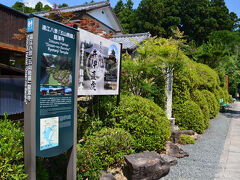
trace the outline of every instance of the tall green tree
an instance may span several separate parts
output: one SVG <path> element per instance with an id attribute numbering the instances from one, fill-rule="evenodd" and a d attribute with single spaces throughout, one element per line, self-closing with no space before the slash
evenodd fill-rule
<path id="1" fill-rule="evenodd" d="M 14 5 L 13 4 L 12 8 L 15 9 L 19 11 L 23 11 L 24 9 L 24 3 L 20 2 L 21 1 L 16 1 Z"/>
<path id="2" fill-rule="evenodd" d="M 68 7 L 68 4 L 64 3 L 57 6 L 60 8 Z"/>
<path id="3" fill-rule="evenodd" d="M 52 8 L 48 5 L 46 5 L 43 7 L 43 11 L 46 11 L 51 9 Z"/>
<path id="4" fill-rule="evenodd" d="M 133 9 L 133 2 L 132 0 L 128 0 L 125 4 L 120 0 L 117 4 L 114 9 L 114 13 L 115 12 L 122 27 L 125 33 L 134 33 L 136 32 L 136 28 L 135 11 Z"/>
<path id="5" fill-rule="evenodd" d="M 38 2 L 35 6 L 35 9 L 37 12 L 43 10 L 43 6 L 42 2 Z"/>
<path id="6" fill-rule="evenodd" d="M 165 30 L 162 25 L 162 19 L 164 15 L 164 5 L 162 0 L 142 0 L 139 5 L 136 11 L 137 29 L 141 32 L 149 32 L 154 36 L 162 36 L 165 32 Z"/>
<path id="7" fill-rule="evenodd" d="M 124 9 L 124 4 L 122 0 L 119 0 L 113 10 L 116 15 L 118 16 L 120 12 Z"/>
<path id="8" fill-rule="evenodd" d="M 162 23 L 162 27 L 163 27 L 165 31 L 163 35 L 163 36 L 168 38 L 169 37 L 173 35 L 173 30 L 176 30 L 178 26 L 179 27 L 180 27 L 181 21 L 181 19 L 179 15 L 181 11 L 180 1 L 176 0 L 163 0 L 164 10 L 162 20 L 161 18 Z"/>
<path id="9" fill-rule="evenodd" d="M 229 14 L 229 10 L 226 6 L 224 0 L 211 0 L 210 12 L 211 18 L 212 16 L 215 20 L 216 18 L 217 26 L 217 30 L 233 30 L 234 26 L 234 19 L 232 19 L 234 15 L 234 13 Z"/>

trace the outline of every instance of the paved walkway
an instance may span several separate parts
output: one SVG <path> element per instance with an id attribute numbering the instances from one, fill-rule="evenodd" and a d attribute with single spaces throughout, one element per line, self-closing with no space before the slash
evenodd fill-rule
<path id="1" fill-rule="evenodd" d="M 216 180 L 240 180 L 240 103 L 236 102 L 234 107 L 233 108 L 230 112 L 229 117 L 231 118 L 231 122 L 227 137 L 225 141 L 224 149 L 219 163 L 220 169 L 216 176 L 215 177 Z"/>
<path id="2" fill-rule="evenodd" d="M 240 180 L 240 102 L 235 102 L 234 106 L 228 112 L 224 113 L 220 113 L 217 118 L 210 120 L 210 126 L 202 136 L 194 145 L 186 145 L 182 146 L 182 149 L 190 154 L 189 157 L 183 158 L 178 160 L 178 164 L 176 166 L 172 167 L 169 174 L 160 180 Z"/>

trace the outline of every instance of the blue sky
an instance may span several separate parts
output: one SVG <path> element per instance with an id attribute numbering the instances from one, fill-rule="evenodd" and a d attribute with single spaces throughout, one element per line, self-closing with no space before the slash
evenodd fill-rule
<path id="1" fill-rule="evenodd" d="M 55 3 L 59 4 L 66 3 L 70 6 L 82 4 L 85 2 L 89 2 L 92 0 L 42 0 L 40 1 L 43 2 L 48 2 L 52 4 Z M 240 0 L 225 0 L 225 2 L 230 11 L 235 12 L 240 18 Z M 0 0 L 0 4 L 1 3 L 8 6 L 12 6 L 16 1 L 17 0 Z M 41 0 L 18 0 L 20 1 L 23 2 L 35 3 Z M 141 0 L 133 0 L 134 4 L 134 8 L 137 8 L 138 5 Z M 118 0 L 110 0 L 111 5 L 113 8 L 116 4 Z M 101 1 L 103 0 L 95 0 L 95 2 Z M 122 0 L 125 2 L 126 2 L 126 0 Z"/>

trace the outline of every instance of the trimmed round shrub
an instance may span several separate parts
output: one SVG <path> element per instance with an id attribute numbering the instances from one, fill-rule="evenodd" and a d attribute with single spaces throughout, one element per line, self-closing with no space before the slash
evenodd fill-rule
<path id="1" fill-rule="evenodd" d="M 97 179 L 98 176 L 101 170 L 106 168 L 115 164 L 122 164 L 124 159 L 124 155 L 134 153 L 133 147 L 134 143 L 134 140 L 130 134 L 123 129 L 119 128 L 103 128 L 102 130 L 94 132 L 93 135 L 87 137 L 84 145 L 79 145 L 78 148 L 78 163 L 77 161 L 79 179 L 83 178 L 83 179 L 87 178 L 92 179 Z"/>
<path id="2" fill-rule="evenodd" d="M 196 69 L 197 75 L 198 73 L 199 81 L 199 89 L 208 89 L 212 91 L 217 87 L 220 81 L 219 78 L 218 73 L 213 69 L 212 69 L 208 66 L 204 64 L 199 63 L 195 63 Z"/>
<path id="3" fill-rule="evenodd" d="M 159 106 L 152 101 L 148 99 L 143 98 L 139 96 L 125 96 L 127 95 L 121 97 L 120 106 L 116 108 L 116 109 L 113 113 L 113 115 L 116 119 L 117 126 L 123 128 L 129 132 L 133 137 L 135 141 L 135 148 L 138 152 L 146 150 L 161 152 L 165 147 L 166 141 L 170 139 L 171 133 L 170 121 L 167 119 L 166 114 Z"/>
<path id="4" fill-rule="evenodd" d="M 205 129 L 206 126 L 205 125 L 204 116 L 200 108 L 195 102 L 189 100 L 187 101 L 186 101 L 182 104 L 175 104 L 174 107 L 175 111 L 174 116 L 176 120 L 176 124 L 182 129 L 190 130 L 190 129 L 198 133 L 203 133 Z"/>
<path id="5" fill-rule="evenodd" d="M 194 138 L 191 136 L 186 134 L 182 134 L 179 139 L 179 143 L 184 145 L 187 144 L 195 144 L 196 143 Z"/>
<path id="6" fill-rule="evenodd" d="M 202 92 L 206 99 L 208 104 L 209 114 L 210 112 L 210 119 L 211 119 L 217 116 L 217 115 L 220 110 L 220 102 L 217 101 L 215 96 L 214 95 L 214 94 L 207 90 L 203 90 Z"/>
<path id="7" fill-rule="evenodd" d="M 28 176 L 24 173 L 24 159 L 23 145 L 24 133 L 22 129 L 20 127 L 20 123 L 15 124 L 11 121 L 6 119 L 2 120 L 0 118 L 0 179 L 2 180 L 15 179 L 24 179 Z"/>
<path id="8" fill-rule="evenodd" d="M 192 90 L 197 88 L 199 83 L 199 78 L 196 72 L 195 63 L 188 58 L 186 57 L 184 60 L 184 67 L 181 69 L 176 70 L 178 71 L 174 71 L 173 88 L 173 103 L 182 104 L 186 101 L 191 99 L 190 94 L 190 93 Z"/>
<path id="9" fill-rule="evenodd" d="M 197 90 L 193 92 L 192 95 L 192 99 L 200 108 L 204 116 L 204 119 L 205 129 L 209 127 L 209 122 L 210 116 L 208 106 L 207 100 L 206 99 L 202 92 L 198 90 Z"/>

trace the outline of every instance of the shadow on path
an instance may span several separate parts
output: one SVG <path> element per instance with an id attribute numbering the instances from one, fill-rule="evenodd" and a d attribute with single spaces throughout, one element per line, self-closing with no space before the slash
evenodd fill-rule
<path id="1" fill-rule="evenodd" d="M 240 118 L 240 110 L 234 110 L 234 107 L 230 108 L 229 110 L 225 110 L 227 111 L 221 113 L 222 115 L 228 118 Z M 235 105 L 234 103 L 233 107 Z"/>

